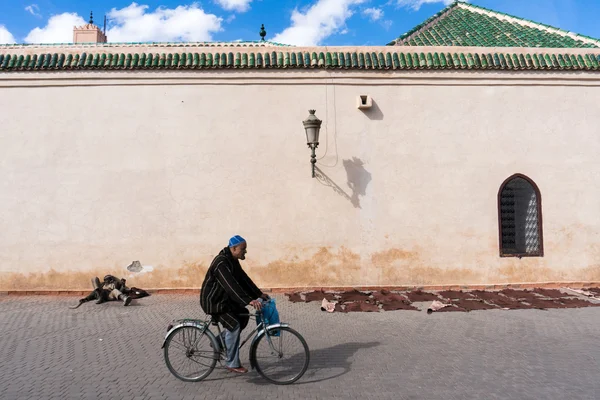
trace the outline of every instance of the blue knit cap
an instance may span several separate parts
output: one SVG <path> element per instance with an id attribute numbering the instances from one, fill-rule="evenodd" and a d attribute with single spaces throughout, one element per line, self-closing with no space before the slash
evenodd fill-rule
<path id="1" fill-rule="evenodd" d="M 231 237 L 229 241 L 229 247 L 232 247 L 240 244 L 246 242 L 246 240 L 240 236 L 238 235 L 234 235 L 236 236 Z"/>

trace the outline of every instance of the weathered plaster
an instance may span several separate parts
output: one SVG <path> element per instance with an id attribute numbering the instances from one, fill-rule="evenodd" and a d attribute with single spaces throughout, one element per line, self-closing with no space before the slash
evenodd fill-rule
<path id="1" fill-rule="evenodd" d="M 94 84 L 90 87 L 63 86 L 37 81 L 34 86 L 17 87 L 22 76 L 32 85 L 32 75 L 10 75 L 13 87 L 0 89 L 0 290 L 47 288 L 87 288 L 92 275 L 121 274 L 132 259 L 154 267 L 153 272 L 129 277 L 131 284 L 143 287 L 199 287 L 207 265 L 232 234 L 241 234 L 249 240 L 248 270 L 264 287 L 419 284 L 467 284 L 563 280 L 593 280 L 600 275 L 600 188 L 597 183 L 600 142 L 595 128 L 600 124 L 598 81 L 579 82 L 574 74 L 563 74 L 570 82 L 504 73 L 502 85 L 487 85 L 483 74 L 419 75 L 419 80 L 400 79 L 393 84 L 370 85 L 364 74 L 332 81 L 330 73 L 310 75 L 310 84 L 296 82 L 308 76 L 303 72 L 285 72 L 291 81 L 281 82 L 271 73 L 272 86 L 247 74 L 230 71 L 228 85 L 189 84 L 190 74 L 175 86 L 162 74 L 121 85 L 129 79 L 106 73 L 76 75 Z M 541 190 L 545 256 L 541 258 L 499 258 L 498 245 L 497 194 L 501 182 L 518 171 L 533 179 Z M 324 122 L 317 154 L 319 178 L 312 179 L 302 123 L 312 107 Z M 356 109 L 356 95 L 371 94 L 376 107 L 367 113 Z"/>
<path id="2" fill-rule="evenodd" d="M 587 282 L 600 281 L 600 264 L 564 269 L 546 268 L 540 258 L 522 259 L 509 259 L 494 268 L 470 268 L 452 267 L 444 268 L 429 265 L 422 260 L 419 252 L 395 248 L 373 254 L 367 267 L 361 267 L 360 255 L 342 247 L 336 250 L 327 248 L 318 249 L 308 258 L 293 256 L 271 262 L 265 265 L 244 266 L 247 271 L 262 288 L 338 286 L 342 287 L 359 286 L 408 286 L 514 284 L 529 282 L 565 282 L 582 281 Z M 67 289 L 78 290 L 91 289 L 91 277 L 112 274 L 128 279 L 128 285 L 146 288 L 200 288 L 209 263 L 186 263 L 179 268 L 159 266 L 151 272 L 133 273 L 122 268 L 63 271 L 52 270 L 38 273 L 0 272 L 0 291 L 23 290 L 58 290 Z M 367 271 L 374 279 L 362 276 L 362 271 Z"/>

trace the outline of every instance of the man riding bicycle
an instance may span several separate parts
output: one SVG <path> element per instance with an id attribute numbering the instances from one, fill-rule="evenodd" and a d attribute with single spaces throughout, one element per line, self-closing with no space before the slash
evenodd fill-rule
<path id="1" fill-rule="evenodd" d="M 257 310 L 261 309 L 262 304 L 260 299 L 268 300 L 269 296 L 261 291 L 248 276 L 242 268 L 238 260 L 244 260 L 247 249 L 247 243 L 241 236 L 237 235 L 231 238 L 228 245 L 213 260 L 207 272 L 201 289 L 200 300 L 201 307 L 205 313 L 214 316 L 224 327 L 224 338 L 227 349 L 227 355 L 226 366 L 229 371 L 237 373 L 245 373 L 249 371 L 241 365 L 239 357 L 240 332 L 247 326 L 249 319 L 245 306 L 250 305 Z"/>

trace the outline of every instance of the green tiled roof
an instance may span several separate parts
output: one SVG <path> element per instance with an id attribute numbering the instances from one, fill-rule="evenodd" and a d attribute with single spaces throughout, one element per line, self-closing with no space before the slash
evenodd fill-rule
<path id="1" fill-rule="evenodd" d="M 600 53 L 555 54 L 543 53 L 525 54 L 521 53 L 421 52 L 396 51 L 362 52 L 271 51 L 261 52 L 246 51 L 248 52 L 207 52 L 154 54 L 154 53 L 108 53 L 45 54 L 21 55 L 0 54 L 0 72 L 35 71 L 110 70 L 181 70 L 188 69 L 199 70 L 222 69 L 340 69 L 363 70 L 456 70 L 461 69 L 484 70 L 557 70 L 596 71 L 600 70 Z"/>
<path id="2" fill-rule="evenodd" d="M 600 48 L 600 40 L 577 34 L 542 24 L 512 16 L 462 2 L 455 2 L 432 17 L 387 45 L 410 46 L 461 46 L 484 47 L 518 47 L 541 48 Z"/>

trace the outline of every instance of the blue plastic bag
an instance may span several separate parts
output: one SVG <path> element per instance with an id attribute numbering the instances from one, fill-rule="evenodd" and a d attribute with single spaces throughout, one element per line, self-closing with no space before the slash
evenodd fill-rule
<path id="1" fill-rule="evenodd" d="M 269 325 L 276 324 L 280 323 L 279 315 L 277 310 L 276 305 L 275 299 L 272 298 L 266 301 L 262 300 L 262 314 L 256 318 L 257 326 L 261 322 L 264 317 L 265 325 Z M 279 330 L 272 332 L 271 336 L 279 336 Z"/>

